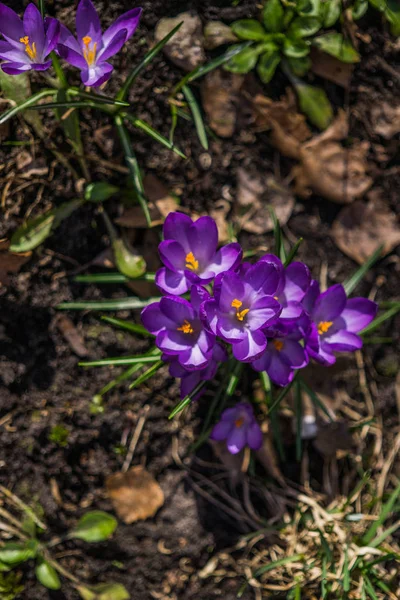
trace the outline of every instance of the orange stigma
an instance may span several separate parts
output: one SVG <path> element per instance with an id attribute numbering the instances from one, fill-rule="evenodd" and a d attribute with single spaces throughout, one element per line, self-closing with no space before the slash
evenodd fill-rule
<path id="1" fill-rule="evenodd" d="M 30 43 L 29 36 L 24 36 L 19 39 L 20 42 L 25 45 L 25 51 L 31 60 L 35 60 L 37 56 L 36 45 L 34 41 L 31 45 Z"/>
<path id="2" fill-rule="evenodd" d="M 191 251 L 186 255 L 185 259 L 186 263 L 185 267 L 188 269 L 192 271 L 197 271 L 199 264 L 194 255 Z"/>
<path id="3" fill-rule="evenodd" d="M 235 420 L 234 425 L 235 423 L 235 427 L 239 428 L 243 425 L 244 421 L 244 418 L 243 417 L 239 417 L 239 418 Z"/>
<path id="4" fill-rule="evenodd" d="M 194 331 L 192 325 L 186 320 L 185 319 L 182 325 L 182 326 L 177 328 L 177 331 L 181 331 L 185 334 L 192 334 Z"/>
<path id="5" fill-rule="evenodd" d="M 84 45 L 83 54 L 88 66 L 90 66 L 94 63 L 96 58 L 97 42 L 94 43 L 92 49 L 89 48 L 89 44 L 92 42 L 92 38 L 90 36 L 86 36 L 82 38 L 82 41 Z"/>
<path id="6" fill-rule="evenodd" d="M 272 342 L 276 350 L 279 352 L 281 351 L 284 345 L 283 341 L 277 340 L 273 340 L 273 342 Z"/>
<path id="7" fill-rule="evenodd" d="M 334 322 L 328 321 L 323 321 L 318 324 L 318 333 L 319 335 L 323 335 L 325 333 L 329 330 L 333 323 Z"/>
<path id="8" fill-rule="evenodd" d="M 232 302 L 231 306 L 236 309 L 236 318 L 240 321 L 242 322 L 249 311 L 251 309 L 242 309 L 244 310 L 240 311 L 237 309 L 241 308 L 243 303 L 239 300 L 235 298 Z"/>

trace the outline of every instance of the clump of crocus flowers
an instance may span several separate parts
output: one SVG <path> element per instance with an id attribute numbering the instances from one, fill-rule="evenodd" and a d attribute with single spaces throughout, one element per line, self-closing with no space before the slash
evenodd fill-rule
<path id="1" fill-rule="evenodd" d="M 109 79 L 113 70 L 112 65 L 107 61 L 116 54 L 133 34 L 138 26 L 142 10 L 141 8 L 135 8 L 123 14 L 102 33 L 99 16 L 91 0 L 81 0 L 77 8 L 76 17 L 76 37 L 62 24 L 56 19 L 49 17 L 43 18 L 35 4 L 31 3 L 27 6 L 22 21 L 12 9 L 0 2 L 0 32 L 5 40 L 0 40 L 0 58 L 4 61 L 0 66 L 6 74 L 16 75 L 29 70 L 43 71 L 49 69 L 52 63 L 50 54 L 53 50 L 67 62 L 81 71 L 82 82 L 87 86 L 97 87 Z"/>
<path id="2" fill-rule="evenodd" d="M 343 285 L 336 284 L 321 293 L 318 282 L 312 279 L 308 267 L 301 262 L 293 262 L 286 266 L 274 254 L 266 254 L 253 264 L 242 261 L 242 251 L 239 244 L 233 243 L 218 249 L 218 233 L 216 224 L 211 217 L 202 217 L 194 222 L 186 214 L 170 213 L 164 223 L 164 238 L 159 247 L 160 256 L 164 266 L 156 273 L 156 283 L 164 295 L 160 301 L 149 305 L 142 312 L 142 321 L 147 330 L 156 336 L 156 345 L 163 353 L 163 358 L 170 366 L 170 374 L 181 379 L 181 394 L 182 398 L 194 391 L 200 382 L 214 379 L 220 363 L 231 355 L 238 361 L 249 364 L 257 372 L 266 372 L 272 382 L 279 386 L 286 386 L 291 383 L 297 370 L 306 367 L 311 359 L 327 366 L 334 364 L 337 352 L 352 352 L 362 347 L 362 338 L 357 334 L 374 319 L 378 306 L 366 298 L 347 298 Z M 243 402 L 226 409 L 212 431 L 211 438 L 215 440 L 225 440 L 230 453 L 237 453 L 246 446 L 257 451 L 262 445 L 262 435 L 251 405 Z"/>

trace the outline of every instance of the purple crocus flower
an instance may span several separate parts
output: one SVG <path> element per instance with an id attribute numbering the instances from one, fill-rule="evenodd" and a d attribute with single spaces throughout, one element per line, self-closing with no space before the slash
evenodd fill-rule
<path id="1" fill-rule="evenodd" d="M 143 324 L 152 334 L 156 335 L 156 345 L 167 355 L 176 356 L 180 365 L 188 370 L 202 369 L 206 367 L 212 355 L 212 351 L 215 341 L 215 336 L 204 328 L 199 316 L 200 305 L 210 297 L 207 291 L 199 286 L 191 286 L 191 302 L 177 296 L 165 296 L 159 302 L 153 303 L 144 308 L 141 315 Z"/>
<path id="2" fill-rule="evenodd" d="M 67 62 L 81 70 L 81 80 L 87 86 L 99 86 L 110 78 L 113 67 L 107 61 L 120 50 L 125 43 L 134 33 L 138 25 L 142 10 L 141 8 L 135 8 L 123 14 L 102 34 L 100 20 L 96 10 L 91 0 L 81 0 L 78 6 L 76 16 L 76 24 L 77 40 L 65 26 L 61 25 L 61 33 L 57 51 Z"/>
<path id="3" fill-rule="evenodd" d="M 219 365 L 227 360 L 227 353 L 221 344 L 216 343 L 212 349 L 212 352 L 207 365 L 205 368 L 199 370 L 191 371 L 186 370 L 179 362 L 178 357 L 174 356 L 163 355 L 163 360 L 170 363 L 169 371 L 172 377 L 181 378 L 181 386 L 180 390 L 182 399 L 193 391 L 198 384 L 202 381 L 208 381 L 213 379 L 218 369 Z M 199 391 L 199 395 L 193 399 L 197 399 L 201 394 Z"/>
<path id="4" fill-rule="evenodd" d="M 288 385 L 293 379 L 296 370 L 304 367 L 308 364 L 309 360 L 308 354 L 300 342 L 303 336 L 300 330 L 296 328 L 286 335 L 282 334 L 268 339 L 267 346 L 263 354 L 252 363 L 252 367 L 257 371 L 265 371 L 273 382 L 277 385 L 282 386 Z"/>
<path id="5" fill-rule="evenodd" d="M 163 230 L 164 240 L 159 246 L 160 255 L 165 267 L 158 270 L 156 277 L 156 283 L 161 290 L 166 293 L 179 295 L 185 293 L 193 283 L 202 284 L 209 283 L 219 274 L 235 268 L 241 260 L 242 252 L 239 244 L 231 243 L 217 250 L 218 242 L 218 231 L 214 220 L 207 216 L 199 218 L 195 223 L 188 216 L 181 213 L 174 212 L 169 214 L 165 221 Z"/>
<path id="6" fill-rule="evenodd" d="M 220 283 L 214 287 L 215 297 L 205 302 L 202 308 L 202 317 L 207 323 L 211 331 L 233 345 L 233 356 L 243 362 L 249 362 L 261 355 L 268 343 L 262 329 L 273 323 L 279 315 L 281 308 L 277 300 L 273 298 L 279 279 L 279 271 L 273 263 L 260 262 L 247 269 L 243 275 L 230 272 L 223 275 Z"/>
<path id="7" fill-rule="evenodd" d="M 304 309 L 301 303 L 310 285 L 311 277 L 309 270 L 306 265 L 300 262 L 293 262 L 285 268 L 279 258 L 274 255 L 269 254 L 262 257 L 259 262 L 272 262 L 278 267 L 280 274 L 279 284 L 274 297 L 278 300 L 282 307 L 282 311 L 280 315 L 279 320 L 287 323 L 294 322 L 303 314 Z"/>
<path id="8" fill-rule="evenodd" d="M 317 361 L 326 365 L 331 365 L 337 360 L 333 352 L 352 352 L 362 347 L 362 339 L 357 334 L 373 320 L 379 308 L 375 302 L 360 297 L 347 299 L 343 286 L 339 284 L 333 285 L 321 294 L 317 282 L 312 282 L 310 289 L 304 300 L 304 305 L 308 313 L 311 323 L 307 332 L 307 338 L 306 349 L 309 355 Z"/>
<path id="9" fill-rule="evenodd" d="M 254 415 L 252 406 L 248 403 L 238 403 L 235 407 L 224 410 L 220 420 L 214 427 L 210 436 L 211 440 L 220 441 L 226 440 L 228 449 L 230 453 L 235 454 L 239 453 L 246 445 L 255 450 L 259 450 L 262 445 L 262 433 Z"/>
<path id="10" fill-rule="evenodd" d="M 0 3 L 0 32 L 6 40 L 0 42 L 0 59 L 7 61 L 0 66 L 4 72 L 10 75 L 16 75 L 29 70 L 43 71 L 48 69 L 52 63 L 48 58 L 49 54 L 55 49 L 60 35 L 60 24 L 56 19 L 48 17 L 43 19 L 37 7 L 32 3 L 27 6 L 22 21 L 12 9 Z"/>

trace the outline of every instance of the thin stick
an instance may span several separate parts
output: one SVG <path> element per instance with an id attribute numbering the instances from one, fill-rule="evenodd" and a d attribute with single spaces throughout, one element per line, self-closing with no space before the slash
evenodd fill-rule
<path id="1" fill-rule="evenodd" d="M 134 433 L 130 442 L 129 449 L 122 468 L 121 471 L 125 472 L 129 469 L 134 453 L 142 431 L 150 409 L 150 405 L 145 405 L 142 410 L 142 414 L 139 419 Z"/>

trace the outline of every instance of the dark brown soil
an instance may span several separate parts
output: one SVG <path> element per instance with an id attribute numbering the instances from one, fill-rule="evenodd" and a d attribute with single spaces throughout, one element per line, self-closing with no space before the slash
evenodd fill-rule
<path id="1" fill-rule="evenodd" d="M 200 422 L 194 410 L 187 412 L 179 423 L 166 420 L 178 397 L 178 387 L 164 369 L 148 384 L 131 393 L 123 386 L 106 397 L 104 414 L 92 415 L 88 407 L 92 398 L 114 372 L 106 368 L 85 370 L 77 366 L 78 358 L 57 325 L 59 302 L 129 295 L 125 287 L 75 284 L 71 275 L 106 249 L 109 243 L 100 215 L 94 206 L 85 206 L 67 219 L 0 292 L 0 482 L 26 501 L 33 500 L 43 508 L 50 537 L 61 535 L 89 508 L 112 510 L 104 492 L 105 478 L 122 467 L 121 438 L 134 430 L 140 408 L 146 403 L 152 406 L 134 457 L 134 464 L 144 463 L 165 491 L 165 504 L 154 519 L 128 526 L 120 525 L 111 543 L 92 545 L 66 542 L 59 550 L 64 565 L 78 576 L 91 582 L 115 580 L 124 583 L 134 600 L 153 598 L 215 598 L 234 599 L 241 582 L 230 576 L 217 585 L 214 579 L 200 578 L 198 574 L 217 549 L 233 547 L 244 527 L 195 491 L 186 467 L 196 467 L 196 459 L 180 465 L 175 450 L 183 457 Z M 176 133 L 176 143 L 190 158 L 186 162 L 137 132 L 133 133 L 137 155 L 144 172 L 154 174 L 181 195 L 182 204 L 189 209 L 207 212 L 220 197 L 224 185 L 234 192 L 237 167 L 255 166 L 264 172 L 288 174 L 288 165 L 262 136 L 245 136 L 242 131 L 230 140 L 211 140 L 211 167 L 203 169 L 202 150 L 191 124 L 181 120 Z M 320 80 L 335 106 L 345 106 L 350 113 L 350 137 L 369 141 L 375 188 L 381 190 L 388 205 L 399 215 L 398 140 L 384 141 L 370 132 L 370 108 L 376 102 L 393 100 L 399 92 L 399 81 L 389 71 L 396 68 L 394 52 L 387 44 L 388 32 L 374 17 L 363 22 L 363 31 L 371 36 L 371 43 L 360 43 L 362 62 L 356 67 L 348 99 L 333 85 Z M 329 235 L 331 223 L 341 207 L 314 196 L 308 202 L 298 202 L 287 227 L 292 237 L 305 237 L 299 255 L 318 277 L 322 266 L 328 265 L 328 279 L 341 283 L 357 266 L 337 249 Z M 196 9 L 202 18 L 230 21 L 256 15 L 256 1 L 243 0 L 234 8 L 230 0 L 193 2 L 146 0 L 140 31 L 120 56 L 117 70 L 106 91 L 113 95 L 125 73 L 147 50 L 155 25 L 162 16 L 172 16 L 188 8 Z M 29 150 L 41 164 L 53 163 L 49 177 L 33 176 L 22 192 L 10 190 L 0 225 L 0 237 L 10 237 L 41 190 L 42 197 L 33 214 L 76 197 L 76 182 L 40 140 Z M 169 128 L 168 89 L 183 75 L 161 55 L 139 79 L 130 99 L 137 107 L 137 113 L 167 137 Z M 82 126 L 85 149 L 93 181 L 104 180 L 121 184 L 123 158 L 117 138 L 104 115 L 82 110 Z M 100 321 L 98 314 L 69 313 L 85 343 L 89 359 L 141 352 L 148 343 L 116 330 Z M 393 336 L 394 346 L 367 346 L 366 351 L 367 376 L 377 378 L 379 411 L 389 426 L 395 422 L 394 376 L 380 376 L 371 367 L 384 357 L 400 355 L 400 316 L 378 333 Z M 399 299 L 400 255 L 398 249 L 369 272 L 358 291 L 367 294 L 376 283 L 378 301 Z M 25 590 L 20 599 L 77 599 L 77 593 L 66 584 L 61 592 L 49 592 L 36 583 L 33 568 L 24 569 Z M 79 168 L 54 118 L 42 115 L 47 134 L 70 157 L 75 169 Z M 132 4 L 121 0 L 114 2 L 96 2 L 105 25 Z M 2 146 L 3 178 L 13 172 L 21 146 Z M 17 118 L 12 122 L 8 141 L 29 141 L 31 133 Z M 70 2 L 59 2 L 48 9 L 71 25 L 74 11 Z M 356 384 L 353 364 L 341 375 L 351 395 L 363 401 Z M 272 236 L 240 235 L 244 248 L 271 244 Z M 69 432 L 65 448 L 48 438 L 55 424 L 63 425 Z M 293 480 L 299 480 L 299 465 L 293 460 L 282 469 Z M 389 156 L 384 165 L 375 158 L 382 145 Z M 278 78 L 270 93 L 280 95 L 285 83 Z M 205 447 L 199 452 L 202 459 L 212 460 L 211 451 Z M 118 214 L 118 203 L 109 204 L 110 214 Z M 22 3 L 9 2 L 18 11 Z M 251 591 L 242 598 L 253 597 Z M 314 483 L 318 487 L 318 471 Z"/>

